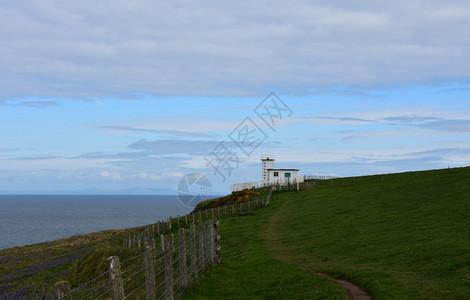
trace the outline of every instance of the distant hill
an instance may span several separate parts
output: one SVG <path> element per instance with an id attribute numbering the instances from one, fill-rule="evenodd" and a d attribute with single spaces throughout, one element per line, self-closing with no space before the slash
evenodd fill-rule
<path id="1" fill-rule="evenodd" d="M 94 189 L 67 190 L 38 191 L 0 191 L 0 194 L 5 195 L 177 195 L 177 192 L 175 190 L 168 188 L 127 188 L 129 189 L 116 190 Z"/>

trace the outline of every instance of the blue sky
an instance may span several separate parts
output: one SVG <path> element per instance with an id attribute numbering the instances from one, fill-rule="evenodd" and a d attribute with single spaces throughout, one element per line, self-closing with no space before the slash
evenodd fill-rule
<path id="1" fill-rule="evenodd" d="M 0 7 L 0 192 L 69 191 L 88 189 L 115 191 L 132 188 L 175 189 L 184 174 L 199 172 L 208 176 L 216 193 L 227 193 L 231 183 L 260 180 L 260 155 L 275 154 L 278 167 L 299 168 L 302 174 L 345 176 L 464 166 L 470 162 L 470 4 L 464 1 L 409 1 L 405 2 L 349 1 L 240 2 L 234 3 L 175 1 L 112 1 L 68 3 L 51 0 L 38 3 L 5 1 Z M 247 117 L 255 124 L 265 138 L 248 156 L 233 140 L 235 130 Z M 273 90 L 288 108 L 270 129 L 256 113 L 255 109 Z M 222 178 L 206 163 L 222 145 L 237 157 L 237 166 Z"/>

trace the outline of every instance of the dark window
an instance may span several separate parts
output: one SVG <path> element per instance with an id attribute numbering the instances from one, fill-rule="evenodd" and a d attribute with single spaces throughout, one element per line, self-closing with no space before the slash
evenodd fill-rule
<path id="1" fill-rule="evenodd" d="M 278 177 L 278 172 L 274 172 L 274 177 Z"/>

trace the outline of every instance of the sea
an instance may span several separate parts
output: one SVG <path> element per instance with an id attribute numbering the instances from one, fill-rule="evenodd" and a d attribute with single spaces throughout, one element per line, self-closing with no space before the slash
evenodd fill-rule
<path id="1" fill-rule="evenodd" d="M 166 195 L 151 196 L 119 195 L 0 195 L 0 250 L 17 246 L 21 246 L 55 240 L 61 238 L 104 230 L 130 228 L 155 223 L 161 220 L 165 220 L 170 216 L 184 215 L 192 211 L 191 207 L 186 206 L 180 202 L 178 196 Z"/>

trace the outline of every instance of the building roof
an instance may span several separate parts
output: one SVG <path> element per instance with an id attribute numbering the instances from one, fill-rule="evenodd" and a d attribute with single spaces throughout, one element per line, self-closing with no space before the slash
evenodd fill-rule
<path id="1" fill-rule="evenodd" d="M 299 169 L 287 169 L 281 168 L 283 169 L 279 169 L 275 168 L 277 169 L 267 169 L 268 171 L 272 170 L 273 171 L 299 171 Z"/>
<path id="2" fill-rule="evenodd" d="M 261 158 L 261 160 L 265 160 L 274 161 L 275 159 L 274 155 L 262 155 Z"/>

